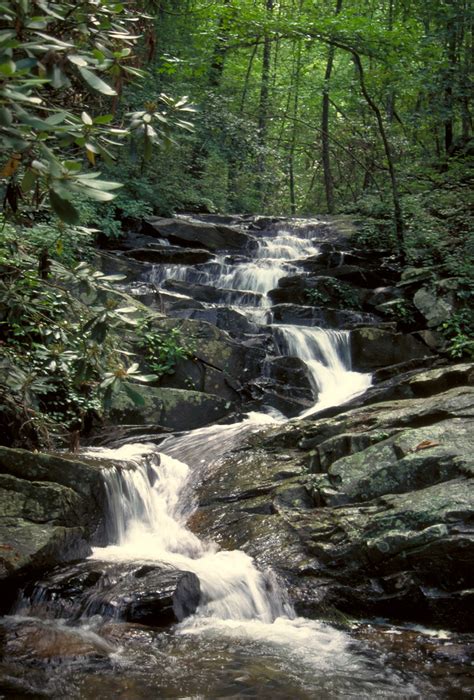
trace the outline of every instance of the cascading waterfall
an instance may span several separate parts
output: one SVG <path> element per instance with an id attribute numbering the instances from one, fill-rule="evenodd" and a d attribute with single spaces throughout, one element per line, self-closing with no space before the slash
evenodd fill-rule
<path id="1" fill-rule="evenodd" d="M 158 286 L 168 279 L 212 286 L 223 289 L 262 294 L 261 305 L 266 305 L 266 293 L 277 286 L 278 280 L 298 270 L 290 261 L 317 254 L 318 249 L 312 241 L 291 232 L 288 228 L 284 228 L 273 237 L 259 239 L 252 261 L 244 260 L 231 263 L 228 257 L 221 255 L 211 262 L 194 266 L 168 265 L 155 266 L 151 275 L 151 281 Z"/>
<path id="2" fill-rule="evenodd" d="M 252 558 L 242 551 L 221 550 L 214 542 L 200 540 L 186 525 L 195 507 L 195 485 L 211 474 L 213 463 L 242 440 L 244 435 L 261 429 L 263 424 L 285 420 L 284 415 L 254 413 L 238 424 L 210 426 L 167 438 L 158 447 L 151 444 L 130 444 L 116 449 L 92 448 L 85 453 L 111 462 L 110 468 L 104 469 L 109 505 L 108 532 L 109 546 L 95 548 L 91 558 L 108 562 L 149 562 L 196 574 L 200 581 L 201 599 L 197 612 L 175 627 L 173 638 L 210 639 L 213 647 L 219 650 L 226 639 L 225 650 L 235 648 L 248 657 L 262 656 L 281 671 L 314 689 L 314 674 L 318 674 L 318 685 L 328 697 L 345 697 L 349 695 L 327 695 L 331 690 L 332 678 L 336 678 L 340 688 L 355 689 L 357 697 L 367 697 L 372 686 L 373 668 L 354 652 L 354 642 L 346 633 L 319 622 L 296 617 L 272 571 L 259 571 Z M 252 261 L 232 264 L 223 255 L 213 262 L 191 267 L 172 265 L 154 269 L 153 280 L 158 287 L 167 279 L 210 285 L 226 290 L 248 293 L 240 296 L 237 308 L 255 322 L 264 323 L 264 309 L 269 305 L 266 294 L 279 280 L 298 269 L 291 261 L 317 253 L 317 248 L 302 228 L 291 231 L 283 227 L 275 236 L 262 239 Z M 305 362 L 315 395 L 315 405 L 302 415 L 307 415 L 327 406 L 337 404 L 365 390 L 370 385 L 370 375 L 352 372 L 348 332 L 296 326 L 271 324 L 276 344 L 282 354 L 298 357 Z M 392 676 L 378 668 L 378 682 L 392 687 Z M 256 309 L 256 295 L 261 295 L 260 309 Z M 325 675 L 329 670 L 331 681 L 326 683 Z"/>
<path id="3" fill-rule="evenodd" d="M 112 507 L 115 544 L 97 551 L 94 556 L 121 560 L 140 559 L 158 561 L 196 573 L 201 581 L 203 601 L 198 615 L 213 619 L 256 620 L 268 624 L 284 614 L 289 621 L 294 616 L 289 607 L 285 605 L 274 581 L 257 570 L 252 560 L 241 551 L 219 551 L 213 543 L 201 543 L 184 525 L 194 505 L 189 489 L 189 468 L 185 462 L 206 468 L 221 452 L 223 442 L 229 450 L 233 439 L 242 438 L 242 433 L 259 423 L 277 420 L 261 414 L 255 414 L 242 423 L 232 426 L 212 426 L 163 442 L 158 460 L 154 448 L 147 446 L 128 446 L 112 452 L 102 451 L 102 455 L 120 460 L 126 452 L 131 460 L 136 458 L 135 449 L 141 456 L 134 469 L 114 471 L 108 485 Z M 174 265 L 155 267 L 152 276 L 153 282 L 158 285 L 169 279 L 210 285 L 223 290 L 222 302 L 228 301 L 228 291 L 242 292 L 237 308 L 256 321 L 255 295 L 261 295 L 260 306 L 268 307 L 267 292 L 277 286 L 278 280 L 299 269 L 292 261 L 316 254 L 318 249 L 304 228 L 290 230 L 284 225 L 274 236 L 261 238 L 251 262 L 239 259 L 234 264 L 226 257 L 220 256 L 212 262 L 191 267 Z M 305 362 L 317 401 L 305 415 L 330 405 L 337 404 L 362 391 L 370 384 L 370 376 L 350 371 L 349 332 L 284 325 L 273 327 L 277 345 L 283 354 L 296 356 Z M 200 479 L 199 470 L 195 466 L 192 481 Z"/>
<path id="4" fill-rule="evenodd" d="M 234 264 L 225 255 L 218 256 L 214 261 L 194 266 L 171 265 L 155 266 L 150 279 L 158 286 L 167 280 L 175 280 L 212 286 L 221 290 L 221 301 L 244 314 L 253 322 L 263 326 L 267 320 L 267 310 L 271 307 L 267 293 L 276 287 L 279 280 L 297 272 L 298 268 L 293 261 L 318 254 L 318 247 L 311 238 L 312 232 L 305 228 L 306 221 L 295 221 L 291 227 L 286 222 L 273 235 L 259 238 L 251 260 L 238 259 Z M 327 407 L 337 405 L 365 391 L 371 384 L 370 375 L 352 371 L 349 344 L 349 332 L 307 327 L 271 324 L 280 353 L 297 357 L 305 362 L 316 399 L 315 405 L 300 416 L 305 417 Z"/>
<path id="5" fill-rule="evenodd" d="M 212 461 L 219 458 L 224 443 L 229 448 L 241 439 L 243 434 L 254 431 L 273 420 L 262 414 L 254 414 L 240 424 L 225 426 L 209 426 L 165 441 L 158 447 L 148 444 L 135 444 L 116 449 L 96 448 L 90 450 L 90 454 L 113 460 L 116 468 L 106 471 L 110 504 L 111 532 L 115 533 L 115 542 L 107 547 L 94 549 L 93 559 L 111 562 L 152 562 L 195 573 L 200 580 L 201 600 L 197 611 L 175 627 L 174 638 L 196 639 L 197 645 L 210 644 L 214 650 L 232 644 L 236 652 L 263 658 L 287 678 L 297 678 L 299 683 L 311 688 L 316 674 L 318 687 L 325 686 L 324 675 L 330 672 L 329 694 L 334 685 L 362 697 L 372 688 L 374 671 L 377 675 L 377 689 L 393 688 L 401 683 L 397 676 L 382 666 L 376 668 L 359 653 L 357 646 L 348 634 L 323 623 L 295 616 L 272 571 L 258 571 L 252 558 L 242 551 L 222 551 L 212 542 L 202 542 L 185 525 L 194 507 L 192 483 L 199 481 L 202 469 L 207 469 Z M 170 455 L 167 451 L 183 455 L 194 453 L 196 466 L 192 470 L 183 462 Z M 396 694 L 384 692 L 383 697 L 400 697 Z M 411 692 L 411 686 L 404 685 L 402 690 Z M 338 694 L 327 697 L 347 697 Z"/>
<path id="6" fill-rule="evenodd" d="M 303 413 L 300 417 L 304 417 L 330 406 L 338 405 L 351 398 L 365 391 L 371 384 L 371 375 L 352 371 L 351 366 L 351 357 L 349 341 L 350 337 L 349 331 L 282 325 L 278 325 L 275 330 L 277 342 L 286 353 L 298 357 L 304 361 L 309 372 L 311 381 L 317 400 L 315 405 Z"/>
<path id="7" fill-rule="evenodd" d="M 193 490 L 188 489 L 190 470 L 187 464 L 165 453 L 166 444 L 161 445 L 159 454 L 154 445 L 132 444 L 113 450 L 102 448 L 91 449 L 90 454 L 126 463 L 128 468 L 115 468 L 105 472 L 109 497 L 110 519 L 109 531 L 115 543 L 95 550 L 94 557 L 104 561 L 152 561 L 195 573 L 200 579 L 202 598 L 198 616 L 218 619 L 259 620 L 268 624 L 285 613 L 291 616 L 291 609 L 285 604 L 274 577 L 257 569 L 249 556 L 240 551 L 220 551 L 214 543 L 200 541 L 185 525 L 194 507 Z M 229 440 L 255 425 L 255 416 L 242 424 L 227 426 L 213 426 L 214 445 L 220 445 L 228 436 Z M 201 445 L 211 437 L 211 430 L 205 428 L 190 433 L 191 445 L 195 447 L 201 436 Z M 170 442 L 175 451 L 180 442 L 185 449 L 188 435 Z M 193 474 L 193 481 L 199 475 Z"/>

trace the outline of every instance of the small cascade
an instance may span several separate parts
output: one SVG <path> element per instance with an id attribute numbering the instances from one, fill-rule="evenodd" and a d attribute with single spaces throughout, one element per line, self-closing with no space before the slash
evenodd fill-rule
<path id="1" fill-rule="evenodd" d="M 194 475 L 190 489 L 190 469 L 187 464 L 163 452 L 167 448 L 164 442 L 158 454 L 156 446 L 144 444 L 129 445 L 118 449 L 92 448 L 88 454 L 111 460 L 120 465 L 106 471 L 107 485 L 110 500 L 109 531 L 117 536 L 108 547 L 95 549 L 93 557 L 101 561 L 118 563 L 141 562 L 153 562 L 198 575 L 201 586 L 201 602 L 197 614 L 199 618 L 246 620 L 258 620 L 269 624 L 283 614 L 292 614 L 289 606 L 285 604 L 277 582 L 271 572 L 259 572 L 250 556 L 240 551 L 222 551 L 212 542 L 203 542 L 186 527 L 186 522 L 194 508 L 193 492 L 199 477 L 199 468 Z M 256 424 L 255 416 L 243 425 L 212 426 L 212 432 L 206 427 L 170 441 L 172 449 L 185 454 L 201 447 L 201 454 L 205 453 L 204 444 L 210 442 L 211 449 L 206 456 L 206 466 L 212 461 L 213 447 L 222 453 L 222 443 L 228 437 L 230 441 Z M 262 421 L 269 421 L 262 414 Z"/>
<path id="2" fill-rule="evenodd" d="M 193 266 L 173 265 L 154 266 L 150 278 L 153 284 L 160 286 L 167 280 L 174 280 L 194 284 L 208 285 L 223 290 L 232 290 L 263 295 L 260 305 L 267 306 L 266 294 L 277 285 L 279 280 L 295 272 L 297 268 L 291 261 L 317 254 L 318 250 L 314 243 L 306 237 L 304 228 L 292 233 L 288 227 L 283 227 L 272 237 L 263 237 L 258 239 L 257 248 L 252 254 L 252 259 L 240 258 L 234 263 L 226 256 L 218 255 L 214 261 Z M 252 306 L 251 296 L 249 303 L 242 302 L 242 306 Z M 223 304 L 227 301 L 224 297 Z"/>
<path id="3" fill-rule="evenodd" d="M 274 332 L 282 353 L 296 356 L 304 361 L 309 371 L 317 402 L 314 407 L 305 412 L 299 417 L 304 417 L 329 406 L 338 405 L 366 390 L 371 384 L 371 375 L 352 371 L 349 339 L 351 335 L 348 331 L 285 325 L 276 326 Z"/>

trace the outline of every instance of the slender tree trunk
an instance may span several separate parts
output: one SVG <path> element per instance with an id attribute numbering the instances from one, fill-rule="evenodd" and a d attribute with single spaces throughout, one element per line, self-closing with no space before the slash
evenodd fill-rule
<path id="1" fill-rule="evenodd" d="M 446 45 L 448 64 L 448 71 L 446 77 L 444 96 L 445 119 L 444 124 L 444 142 L 445 154 L 449 157 L 452 151 L 454 140 L 454 111 L 453 84 L 456 74 L 457 63 L 456 46 L 457 42 L 456 21 L 452 15 L 446 25 L 447 40 Z M 448 4 L 450 8 L 454 9 L 453 1 L 449 0 Z"/>
<path id="2" fill-rule="evenodd" d="M 245 105 L 250 77 L 252 70 L 254 60 L 258 49 L 259 43 L 259 38 L 257 35 L 256 41 L 249 59 L 247 70 L 245 75 L 244 84 L 241 97 L 239 110 L 242 115 Z"/>
<path id="3" fill-rule="evenodd" d="M 299 40 L 297 45 L 295 65 L 293 79 L 293 117 L 293 121 L 290 145 L 289 154 L 289 179 L 290 201 L 290 208 L 292 216 L 296 215 L 297 206 L 296 203 L 295 180 L 295 155 L 297 135 L 297 121 L 299 98 L 299 91 L 301 68 L 301 43 Z"/>
<path id="4" fill-rule="evenodd" d="M 395 93 L 392 87 L 388 87 L 387 101 L 386 108 L 387 118 L 390 123 L 394 120 L 395 104 Z M 392 32 L 393 28 L 394 18 L 394 0 L 389 0 L 388 15 L 388 31 Z"/>
<path id="5" fill-rule="evenodd" d="M 404 239 L 405 231 L 397 176 L 392 151 L 385 127 L 380 109 L 370 95 L 366 87 L 363 66 L 359 54 L 353 50 L 351 50 L 354 61 L 357 68 L 362 93 L 368 105 L 375 115 L 387 162 L 390 177 L 392 197 L 394 210 L 394 221 L 400 259 L 403 264 L 405 258 L 405 243 Z"/>
<path id="6" fill-rule="evenodd" d="M 269 35 L 265 34 L 263 44 L 262 65 L 259 108 L 258 113 L 258 139 L 260 150 L 257 163 L 257 170 L 258 172 L 256 186 L 262 208 L 265 204 L 265 187 L 264 183 L 265 179 L 266 163 L 265 150 L 267 143 L 267 139 L 269 112 L 269 102 L 271 70 L 271 39 Z M 274 5 L 274 0 L 265 0 L 266 11 L 269 16 L 272 13 Z"/>
<path id="7" fill-rule="evenodd" d="M 328 49 L 328 55 L 324 80 L 322 104 L 321 131 L 321 137 L 322 159 L 327 211 L 332 215 L 335 211 L 334 186 L 331 169 L 330 154 L 329 121 L 329 111 L 330 107 L 329 88 L 329 83 L 331 76 L 334 62 L 335 46 L 331 44 Z M 336 0 L 335 15 L 339 14 L 342 7 L 342 0 Z"/>

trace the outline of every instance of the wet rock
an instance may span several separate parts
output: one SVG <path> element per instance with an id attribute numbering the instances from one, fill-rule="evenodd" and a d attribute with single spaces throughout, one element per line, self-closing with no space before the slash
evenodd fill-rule
<path id="1" fill-rule="evenodd" d="M 247 388 L 251 398 L 244 406 L 245 410 L 261 410 L 262 407 L 267 406 L 275 409 L 288 418 L 292 418 L 297 416 L 312 406 L 314 401 L 306 395 L 306 392 L 299 392 L 295 390 L 291 394 L 286 390 L 284 385 L 268 378 L 260 378 L 250 382 Z"/>
<path id="2" fill-rule="evenodd" d="M 299 612 L 321 614 L 330 606 L 350 613 L 392 616 L 467 629 L 473 622 L 466 613 L 473 585 L 474 535 L 473 452 L 474 390 L 464 384 L 431 396 L 423 395 L 446 382 L 469 378 L 472 368 L 468 366 L 444 372 L 446 367 L 406 377 L 420 397 L 365 406 L 335 416 L 269 428 L 248 437 L 246 446 L 220 461 L 201 489 L 201 508 L 193 518 L 193 525 L 202 534 L 209 532 L 226 546 L 239 547 L 256 557 L 261 566 L 272 565 L 288 586 L 290 595 Z M 301 489 L 311 496 L 309 504 Z M 277 462 L 282 454 L 286 461 Z"/>
<path id="3" fill-rule="evenodd" d="M 277 323 L 310 326 L 317 326 L 323 328 L 350 329 L 362 325 L 372 324 L 376 325 L 380 325 L 381 321 L 380 317 L 373 314 L 356 311 L 325 308 L 292 304 L 276 304 L 271 310 L 273 322 Z"/>
<path id="4" fill-rule="evenodd" d="M 61 561 L 70 561 L 90 554 L 90 541 L 101 542 L 104 536 L 104 518 L 106 494 L 100 465 L 87 462 L 79 458 L 69 458 L 0 447 L 0 579 L 2 583 L 3 603 L 8 604 L 15 590 L 16 581 L 20 578 L 52 567 Z"/>
<path id="5" fill-rule="evenodd" d="M 109 655 L 116 651 L 116 647 L 97 635 L 50 620 L 21 620 L 13 618 L 8 618 L 0 622 L 0 655 L 4 659 L 35 667 L 46 667 L 64 663 L 70 663 L 79 661 L 93 663 L 96 667 L 100 662 L 105 663 Z M 16 690 L 20 692 L 21 686 L 17 686 Z M 25 697 L 29 696 L 28 692 Z"/>
<path id="6" fill-rule="evenodd" d="M 125 252 L 124 256 L 143 262 L 147 262 L 153 264 L 166 264 L 189 265 L 200 264 L 205 263 L 212 259 L 213 255 L 209 251 L 192 248 L 183 248 L 175 246 L 151 246 L 149 247 L 137 248 Z"/>
<path id="7" fill-rule="evenodd" d="M 252 398 L 260 404 L 271 406 L 289 417 L 294 417 L 311 407 L 317 399 L 317 391 L 312 385 L 305 363 L 298 358 L 283 356 L 265 361 L 264 376 L 257 379 L 250 383 L 250 391 Z"/>
<path id="8" fill-rule="evenodd" d="M 411 335 L 392 332 L 378 328 L 359 328 L 352 331 L 350 337 L 352 364 L 354 371 L 371 371 L 378 368 L 403 362 L 413 359 L 421 359 L 433 355 L 431 350 Z"/>
<path id="9" fill-rule="evenodd" d="M 307 291 L 310 287 L 307 281 L 308 277 L 303 275 L 292 275 L 294 276 L 285 277 L 280 280 L 277 288 L 273 289 L 268 292 L 268 296 L 271 300 L 273 304 L 299 304 L 303 305 L 308 303 Z"/>
<path id="10" fill-rule="evenodd" d="M 195 574 L 163 566 L 88 561 L 65 568 L 58 569 L 45 579 L 29 585 L 24 589 L 18 611 L 22 613 L 42 617 L 47 616 L 72 620 L 97 615 L 104 617 L 162 627 L 182 620 L 196 611 L 200 598 L 200 582 Z"/>
<path id="11" fill-rule="evenodd" d="M 252 248 L 255 244 L 255 239 L 251 236 L 236 228 L 232 228 L 222 224 L 206 223 L 181 219 L 169 219 L 157 217 L 150 217 L 143 220 L 143 233 L 152 236 L 159 236 L 179 245 L 193 245 L 193 247 L 203 247 L 212 251 L 219 250 Z"/>
<path id="12" fill-rule="evenodd" d="M 259 332 L 259 327 L 254 323 L 248 320 L 246 316 L 238 311 L 225 307 L 216 307 L 218 308 L 198 309 L 190 309 L 185 317 L 208 322 L 219 328 L 228 332 L 231 336 L 238 337 L 250 334 L 255 334 Z"/>
<path id="13" fill-rule="evenodd" d="M 220 289 L 209 285 L 197 284 L 176 280 L 166 280 L 162 286 L 167 290 L 180 293 L 191 297 L 195 300 L 208 303 L 231 304 L 245 304 L 258 306 L 263 296 L 258 293 L 226 289 Z"/>
<path id="14" fill-rule="evenodd" d="M 133 402 L 124 391 L 119 391 L 114 395 L 109 412 L 109 420 L 111 424 L 126 425 L 144 425 L 150 424 L 160 425 L 175 430 L 188 430 L 204 426 L 223 418 L 235 408 L 229 401 L 219 396 L 191 390 L 167 387 L 154 387 L 146 386 L 141 389 L 144 404 L 138 405 Z"/>
<path id="15" fill-rule="evenodd" d="M 315 256 L 300 263 L 301 267 L 309 271 L 313 274 L 317 273 L 321 275 L 345 282 L 363 288 L 370 288 L 386 284 L 390 281 L 388 277 L 384 277 L 382 269 L 372 269 L 355 264 L 348 264 L 346 261 L 334 267 L 328 267 L 323 264 L 318 266 L 318 256 Z"/>

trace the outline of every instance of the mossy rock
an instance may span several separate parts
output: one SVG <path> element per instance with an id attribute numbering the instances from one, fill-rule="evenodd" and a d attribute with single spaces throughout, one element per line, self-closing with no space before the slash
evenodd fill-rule
<path id="1" fill-rule="evenodd" d="M 171 388 L 147 387 L 141 387 L 141 392 L 144 401 L 143 405 L 136 405 L 123 390 L 114 395 L 109 413 L 109 421 L 114 424 L 123 425 L 158 425 L 175 430 L 187 430 L 205 426 L 222 418 L 231 412 L 234 407 L 232 403 L 218 396 L 195 391 Z"/>

